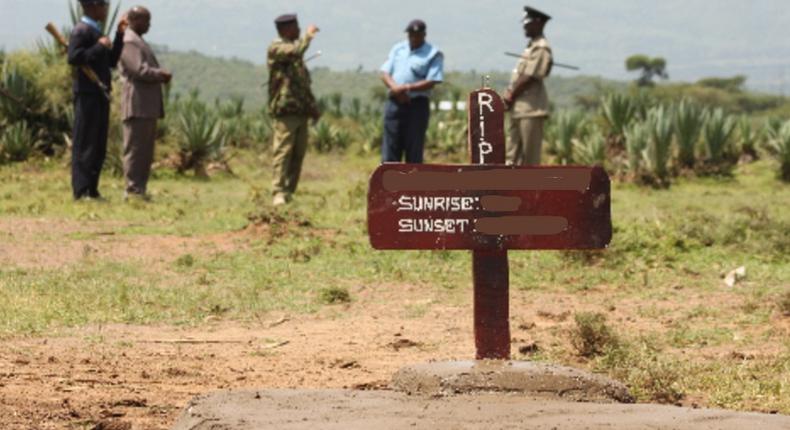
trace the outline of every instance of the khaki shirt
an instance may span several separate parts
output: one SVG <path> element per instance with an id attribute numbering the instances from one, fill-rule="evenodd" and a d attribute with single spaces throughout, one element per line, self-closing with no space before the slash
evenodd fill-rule
<path id="1" fill-rule="evenodd" d="M 545 37 L 539 37 L 531 41 L 525 50 L 512 75 L 510 83 L 511 90 L 518 79 L 525 75 L 535 78 L 527 84 L 526 89 L 515 99 L 512 114 L 513 118 L 545 117 L 549 116 L 549 102 L 544 80 L 550 75 L 553 63 L 552 51 Z"/>

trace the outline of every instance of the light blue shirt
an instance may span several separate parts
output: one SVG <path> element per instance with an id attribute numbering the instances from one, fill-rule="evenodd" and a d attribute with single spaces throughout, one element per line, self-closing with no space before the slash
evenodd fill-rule
<path id="1" fill-rule="evenodd" d="M 101 34 L 102 32 L 100 24 L 96 21 L 89 17 L 85 16 L 81 17 L 81 21 L 94 29 Z"/>
<path id="2" fill-rule="evenodd" d="M 443 82 L 443 64 L 444 60 L 443 53 L 430 44 L 425 43 L 419 48 L 412 51 L 408 40 L 396 44 L 391 50 L 387 61 L 381 67 L 381 72 L 389 74 L 397 84 L 401 85 L 419 82 L 425 80 L 437 82 Z M 419 97 L 426 97 L 430 95 L 430 91 L 413 91 L 409 93 L 412 98 Z"/>

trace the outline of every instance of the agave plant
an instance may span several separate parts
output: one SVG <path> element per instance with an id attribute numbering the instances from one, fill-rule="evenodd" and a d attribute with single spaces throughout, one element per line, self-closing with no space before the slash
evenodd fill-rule
<path id="1" fill-rule="evenodd" d="M 658 185 L 665 186 L 669 184 L 669 167 L 671 156 L 671 148 L 674 131 L 673 128 L 672 117 L 663 106 L 652 109 L 648 112 L 646 122 L 649 133 L 648 145 L 643 151 L 643 159 L 646 171 L 650 176 L 651 180 Z"/>
<path id="2" fill-rule="evenodd" d="M 636 113 L 636 106 L 633 100 L 627 94 L 611 93 L 601 99 L 601 112 L 609 130 L 609 136 L 614 146 L 622 146 L 623 134 L 625 129 L 635 117 Z"/>
<path id="3" fill-rule="evenodd" d="M 361 118 L 363 111 L 362 106 L 362 102 L 359 97 L 354 97 L 351 101 L 349 114 L 352 119 L 359 121 Z"/>
<path id="4" fill-rule="evenodd" d="M 220 119 L 217 114 L 201 102 L 193 98 L 181 106 L 178 110 L 175 126 L 179 149 L 177 168 L 180 174 L 192 168 L 197 176 L 206 176 L 206 166 L 209 161 L 221 159 L 225 141 L 225 134 L 222 128 Z"/>
<path id="5" fill-rule="evenodd" d="M 101 22 L 101 30 L 103 34 L 108 35 L 110 31 L 114 28 L 120 9 L 120 2 L 118 2 L 114 8 L 110 7 L 112 11 L 109 15 L 107 22 Z M 72 25 L 75 26 L 84 14 L 82 7 L 79 3 L 69 0 L 68 5 Z M 111 1 L 107 3 L 111 3 Z"/>
<path id="6" fill-rule="evenodd" d="M 780 163 L 780 178 L 786 182 L 790 182 L 790 121 L 786 121 L 776 134 L 776 137 L 767 142 L 770 152 Z"/>
<path id="7" fill-rule="evenodd" d="M 708 167 L 710 173 L 729 173 L 737 160 L 732 139 L 735 128 L 735 123 L 732 118 L 725 114 L 723 110 L 719 108 L 713 111 L 708 114 L 703 128 L 703 135 Z"/>
<path id="8" fill-rule="evenodd" d="M 574 140 L 578 138 L 583 132 L 586 125 L 586 120 L 583 112 L 577 111 L 564 111 L 557 114 L 556 119 L 554 132 L 556 139 L 554 145 L 560 164 L 572 164 L 574 161 Z"/>
<path id="9" fill-rule="evenodd" d="M 681 167 L 688 168 L 693 168 L 696 160 L 696 150 L 702 128 L 704 121 L 704 112 L 698 107 L 688 100 L 684 99 L 675 107 L 673 118 L 675 132 L 678 145 L 678 160 Z"/>
<path id="10" fill-rule="evenodd" d="M 17 121 L 4 129 L 0 138 L 0 162 L 19 162 L 26 161 L 39 144 L 39 141 L 33 132 L 25 121 Z"/>
<path id="11" fill-rule="evenodd" d="M 384 130 L 383 122 L 376 118 L 372 118 L 363 122 L 359 131 L 361 144 L 361 152 L 364 154 L 372 153 L 378 149 L 382 142 Z"/>
<path id="12" fill-rule="evenodd" d="M 631 174 L 636 178 L 640 177 L 643 172 L 643 155 L 650 139 L 650 130 L 646 123 L 640 122 L 634 122 L 626 128 L 624 132 L 628 157 L 628 168 Z"/>
<path id="13" fill-rule="evenodd" d="M 0 73 L 0 116 L 4 118 L 7 122 L 12 123 L 24 120 L 27 121 L 31 120 L 41 112 L 45 104 L 45 98 L 41 91 L 36 88 L 35 83 L 18 68 L 10 62 L 5 62 Z"/>
<path id="14" fill-rule="evenodd" d="M 336 132 L 334 127 L 325 120 L 320 120 L 311 131 L 313 143 L 318 152 L 325 153 L 329 152 L 335 147 L 335 138 Z"/>
<path id="15" fill-rule="evenodd" d="M 737 120 L 736 125 L 738 132 L 739 144 L 738 142 L 739 149 L 739 153 L 757 160 L 759 156 L 757 148 L 758 137 L 752 126 L 752 120 L 747 115 L 743 115 Z"/>
<path id="16" fill-rule="evenodd" d="M 770 152 L 771 152 L 774 146 L 769 143 L 779 137 L 782 128 L 784 123 L 781 119 L 776 117 L 772 117 L 767 120 L 764 127 L 763 132 L 763 136 L 764 148 Z M 770 155 L 776 155 L 771 153 Z"/>
<path id="17" fill-rule="evenodd" d="M 342 117 L 343 113 L 343 94 L 338 92 L 333 93 L 328 97 L 331 105 L 331 113 L 336 117 Z"/>
<path id="18" fill-rule="evenodd" d="M 602 133 L 597 132 L 591 134 L 587 139 L 574 141 L 574 162 L 583 165 L 588 165 L 603 166 L 606 159 L 606 141 Z"/>

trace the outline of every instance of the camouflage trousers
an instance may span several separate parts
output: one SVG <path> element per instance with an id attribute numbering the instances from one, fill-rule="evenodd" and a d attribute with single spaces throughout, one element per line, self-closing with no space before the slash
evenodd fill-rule
<path id="1" fill-rule="evenodd" d="M 309 118 L 305 116 L 284 116 L 273 118 L 273 179 L 272 186 L 274 195 L 281 195 L 288 198 L 296 191 L 300 178 L 303 161 L 307 150 L 309 129 L 308 124 Z"/>
<path id="2" fill-rule="evenodd" d="M 545 117 L 529 117 L 525 118 L 514 118 L 510 119 L 509 138 L 507 149 L 507 163 L 510 165 L 539 165 L 541 161 L 542 145 L 543 141 Z"/>

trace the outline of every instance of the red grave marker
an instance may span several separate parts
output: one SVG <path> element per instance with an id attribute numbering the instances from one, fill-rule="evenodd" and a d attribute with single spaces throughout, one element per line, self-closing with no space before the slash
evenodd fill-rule
<path id="1" fill-rule="evenodd" d="M 473 258 L 475 332 L 477 359 L 510 359 L 508 250 L 604 249 L 612 238 L 609 177 L 602 167 L 505 166 L 504 104 L 495 91 L 485 89 L 471 93 L 469 100 L 469 147 L 472 165 L 434 165 L 384 164 L 377 169 L 371 178 L 368 197 L 368 231 L 373 248 L 380 250 L 472 250 Z"/>

